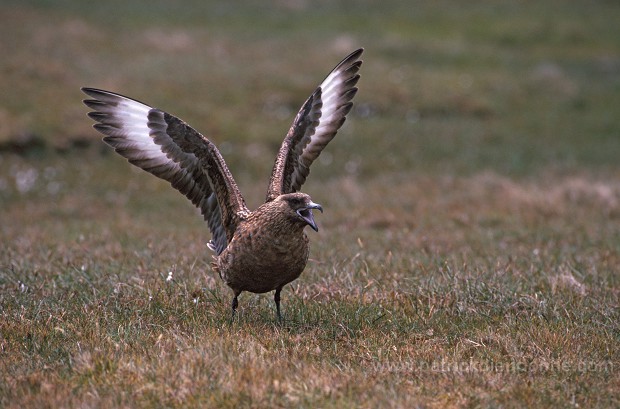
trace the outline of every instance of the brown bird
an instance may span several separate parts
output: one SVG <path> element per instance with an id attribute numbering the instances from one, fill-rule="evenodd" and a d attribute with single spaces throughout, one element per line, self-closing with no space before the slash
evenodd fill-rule
<path id="1" fill-rule="evenodd" d="M 336 134 L 352 107 L 352 98 L 356 95 L 363 49 L 359 49 L 348 56 L 337 65 L 301 107 L 278 152 L 269 183 L 265 203 L 253 211 L 249 210 L 221 154 L 213 143 L 177 117 L 124 96 L 112 92 L 91 88 L 81 88 L 91 98 L 83 101 L 92 110 L 88 115 L 97 122 L 93 128 L 105 135 L 103 140 L 134 165 L 168 182 L 199 208 L 212 234 L 208 247 L 215 252 L 213 267 L 234 293 L 231 312 L 234 318 L 240 292 L 264 293 L 275 290 L 274 298 L 278 319 L 281 320 L 280 293 L 283 287 L 300 276 L 308 260 L 308 239 L 303 230 L 306 225 L 318 232 L 312 209 L 323 211 L 322 207 L 312 201 L 309 195 L 299 192 L 309 173 L 309 167 Z"/>

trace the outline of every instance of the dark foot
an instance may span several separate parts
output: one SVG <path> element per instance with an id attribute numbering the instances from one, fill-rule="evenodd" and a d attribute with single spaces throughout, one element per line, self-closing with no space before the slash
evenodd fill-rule
<path id="1" fill-rule="evenodd" d="M 231 323 L 234 321 L 236 310 L 238 306 L 238 297 L 239 293 L 235 293 L 234 297 L 232 301 L 232 310 Z"/>
<path id="2" fill-rule="evenodd" d="M 279 288 L 275 290 L 274 299 L 276 306 L 277 317 L 279 322 L 282 322 L 282 319 L 280 307 L 280 293 L 282 288 Z"/>

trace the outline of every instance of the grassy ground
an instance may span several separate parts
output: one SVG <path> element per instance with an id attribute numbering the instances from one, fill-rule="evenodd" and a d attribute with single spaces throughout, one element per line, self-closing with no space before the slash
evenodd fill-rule
<path id="1" fill-rule="evenodd" d="M 141 2 L 5 1 L 0 16 L 0 253 L 0 406 L 9 408 L 82 407 L 614 407 L 620 406 L 620 166 L 620 7 L 612 2 L 399 2 L 291 2 L 228 4 L 201 1 L 176 3 L 163 1 Z M 164 183 L 131 167 L 101 146 L 81 103 L 80 86 L 95 86 L 118 91 L 175 113 L 212 138 L 221 148 L 251 207 L 259 205 L 276 150 L 297 108 L 338 60 L 359 46 L 367 47 L 356 108 L 345 128 L 314 167 L 304 190 L 327 210 L 318 217 L 320 233 L 309 232 L 312 258 L 302 277 L 283 291 L 284 325 L 277 325 L 271 296 L 242 294 L 238 322 L 229 323 L 230 291 L 209 268 L 208 231 L 191 205 Z"/>

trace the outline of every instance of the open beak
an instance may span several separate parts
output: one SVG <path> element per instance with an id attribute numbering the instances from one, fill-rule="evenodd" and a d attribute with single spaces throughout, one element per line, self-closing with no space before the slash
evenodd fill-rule
<path id="1" fill-rule="evenodd" d="M 318 233 L 318 228 L 316 224 L 313 216 L 312 209 L 317 209 L 322 212 L 323 212 L 322 206 L 313 202 L 309 202 L 306 207 L 297 210 L 297 214 L 304 219 L 309 226 Z"/>

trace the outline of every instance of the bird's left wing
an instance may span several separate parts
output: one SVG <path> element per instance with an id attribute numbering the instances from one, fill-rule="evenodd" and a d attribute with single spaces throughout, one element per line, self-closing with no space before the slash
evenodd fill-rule
<path id="1" fill-rule="evenodd" d="M 352 106 L 351 100 L 357 92 L 356 85 L 360 77 L 358 73 L 362 63 L 360 59 L 364 49 L 359 49 L 345 58 L 336 66 L 304 104 L 295 119 L 278 152 L 272 173 L 267 193 L 266 201 L 270 201 L 282 194 L 298 191 L 305 181 L 309 173 L 309 167 L 335 135 L 344 122 Z"/>

